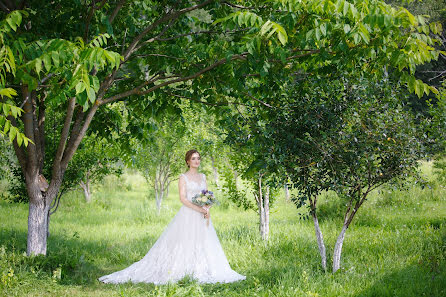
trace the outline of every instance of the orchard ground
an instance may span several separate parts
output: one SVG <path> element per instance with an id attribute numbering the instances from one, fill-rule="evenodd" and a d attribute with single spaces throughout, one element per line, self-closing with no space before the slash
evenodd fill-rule
<path id="1" fill-rule="evenodd" d="M 375 191 L 361 209 L 347 232 L 341 259 L 342 269 L 335 273 L 322 271 L 312 220 L 301 219 L 294 204 L 279 196 L 271 210 L 270 239 L 267 245 L 259 239 L 257 212 L 239 210 L 223 199 L 222 205 L 212 209 L 212 220 L 229 261 L 233 269 L 247 276 L 245 281 L 229 284 L 198 285 L 193 279 L 185 279 L 176 284 L 157 286 L 149 284 L 134 284 L 108 285 L 97 282 L 98 277 L 124 268 L 141 259 L 151 247 L 180 207 L 176 182 L 172 184 L 168 198 L 163 204 L 160 217 L 156 213 L 155 199 L 148 197 L 149 189 L 140 175 L 127 173 L 120 178 L 108 177 L 102 185 L 95 185 L 91 204 L 85 203 L 81 192 L 71 192 L 63 197 L 59 209 L 51 218 L 47 257 L 25 257 L 28 205 L 0 201 L 0 296 L 446 296 L 446 188 L 434 180 L 430 163 L 424 163 L 422 169 L 424 177 L 431 181 L 432 187 L 409 186 L 404 190 L 393 190 L 387 187 Z M 331 194 L 320 200 L 319 217 L 330 260 L 335 241 L 342 225 L 343 203 Z"/>

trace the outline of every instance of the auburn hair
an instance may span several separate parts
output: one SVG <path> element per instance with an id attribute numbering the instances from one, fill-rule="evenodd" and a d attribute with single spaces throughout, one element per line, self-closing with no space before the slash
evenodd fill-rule
<path id="1" fill-rule="evenodd" d="M 189 164 L 187 164 L 187 163 L 191 158 L 194 153 L 196 153 L 201 157 L 200 153 L 195 149 L 194 149 L 187 151 L 185 157 L 185 159 L 186 163 L 188 167 L 190 167 Z"/>

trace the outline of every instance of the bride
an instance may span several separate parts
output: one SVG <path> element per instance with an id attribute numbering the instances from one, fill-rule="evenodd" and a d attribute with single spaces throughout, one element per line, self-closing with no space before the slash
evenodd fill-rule
<path id="1" fill-rule="evenodd" d="M 178 281 L 188 275 L 198 280 L 199 283 L 227 283 L 245 279 L 246 277 L 232 270 L 222 248 L 211 221 L 207 225 L 206 220 L 210 218 L 209 210 L 196 205 L 191 202 L 192 197 L 196 194 L 207 188 L 205 175 L 197 172 L 200 164 L 200 153 L 196 150 L 191 150 L 186 153 L 185 161 L 190 169 L 179 177 L 179 196 L 183 205 L 159 238 L 145 256 L 139 261 L 120 271 L 100 277 L 99 280 L 105 283 L 141 282 L 159 284 Z"/>

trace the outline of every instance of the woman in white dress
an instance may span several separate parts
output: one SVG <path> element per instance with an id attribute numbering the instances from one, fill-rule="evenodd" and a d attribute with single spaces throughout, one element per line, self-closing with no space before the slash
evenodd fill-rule
<path id="1" fill-rule="evenodd" d="M 177 281 L 187 276 L 197 279 L 199 283 L 227 283 L 245 279 L 246 277 L 232 270 L 225 255 L 210 219 L 209 210 L 196 205 L 191 202 L 192 197 L 203 190 L 207 189 L 207 185 L 205 175 L 197 171 L 200 164 L 200 154 L 195 150 L 191 150 L 186 153 L 185 161 L 190 169 L 179 177 L 179 196 L 183 205 L 176 215 L 150 250 L 141 260 L 120 271 L 100 277 L 99 280 L 105 283 L 146 282 L 144 283 L 164 284 Z"/>

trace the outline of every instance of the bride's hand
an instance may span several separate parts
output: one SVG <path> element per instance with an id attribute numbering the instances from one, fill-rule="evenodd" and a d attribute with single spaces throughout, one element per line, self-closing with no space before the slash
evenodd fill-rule
<path id="1" fill-rule="evenodd" d="M 210 217 L 209 208 L 205 207 L 201 207 L 205 210 L 204 217 L 205 218 L 209 218 Z"/>

